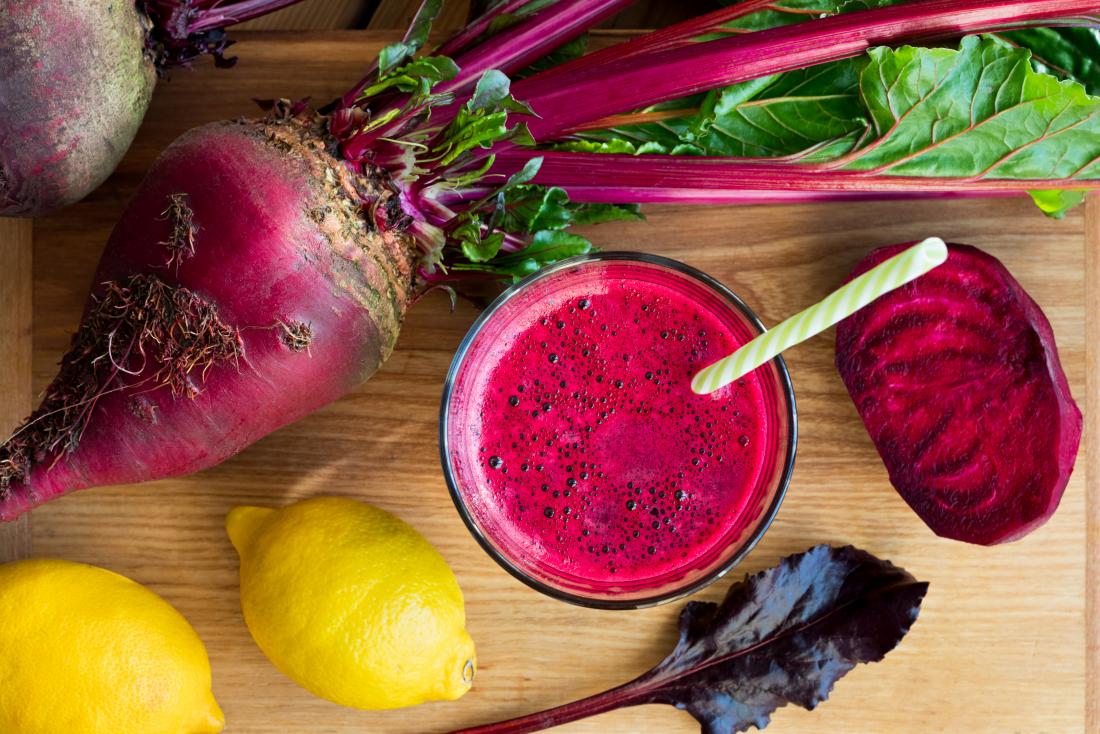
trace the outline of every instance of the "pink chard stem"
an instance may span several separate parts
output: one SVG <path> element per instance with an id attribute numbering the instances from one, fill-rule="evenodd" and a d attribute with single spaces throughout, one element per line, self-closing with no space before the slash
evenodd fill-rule
<path id="1" fill-rule="evenodd" d="M 581 35 L 589 29 L 638 0 L 561 0 L 549 8 L 488 39 L 454 58 L 460 70 L 454 78 L 435 86 L 432 91 L 437 94 L 470 92 L 482 74 L 492 69 L 511 74 L 520 70 Z M 463 37 L 471 35 L 483 25 L 487 28 L 494 17 L 504 12 L 503 7 L 521 8 L 532 0 L 508 3 L 487 15 L 489 20 L 480 20 L 435 51 L 435 55 L 450 55 L 445 51 L 460 51 L 467 44 Z M 363 79 L 343 96 L 343 107 L 353 107 L 361 91 L 368 86 L 377 70 L 377 65 L 373 65 Z M 443 125 L 454 116 L 456 108 L 439 108 L 434 117 L 434 124 Z M 389 109 L 401 109 L 408 101 L 408 96 L 404 95 L 388 103 Z M 384 115 L 387 110 L 377 110 L 378 116 Z"/>
<path id="2" fill-rule="evenodd" d="M 540 117 L 529 122 L 530 131 L 538 141 L 549 141 L 590 121 L 744 81 L 860 55 L 875 46 L 926 41 L 1025 26 L 1038 21 L 1053 23 L 1060 18 L 1072 19 L 1100 12 L 1100 4 L 1082 0 L 928 0 L 857 12 L 700 43 L 594 62 L 588 56 L 571 64 L 569 84 L 563 84 L 555 69 L 515 83 L 512 94 L 529 104 Z"/>
<path id="3" fill-rule="evenodd" d="M 546 11 L 539 13 L 478 45 L 471 50 L 456 57 L 460 72 L 454 79 L 438 86 L 435 92 L 456 92 L 472 86 L 485 71 L 496 69 L 508 74 L 521 70 L 561 46 L 575 39 L 589 29 L 631 5 L 638 0 L 561 0 Z"/>
<path id="4" fill-rule="evenodd" d="M 453 57 L 465 51 L 482 35 L 489 29 L 493 21 L 499 17 L 519 11 L 524 7 L 530 4 L 533 0 L 508 0 L 481 15 L 435 50 L 435 54 Z"/>
<path id="5" fill-rule="evenodd" d="M 561 0 L 549 8 L 488 39 L 454 59 L 460 71 L 453 79 L 436 85 L 432 93 L 470 94 L 478 80 L 488 70 L 499 70 L 508 75 L 519 71 L 563 45 L 575 39 L 594 26 L 632 4 L 638 0 Z M 457 104 L 446 108 L 440 108 L 433 114 L 433 124 L 443 126 L 457 113 Z M 369 76 L 343 98 L 345 106 L 350 106 L 369 80 Z M 388 105 L 392 109 L 400 109 L 408 102 L 408 96 L 402 96 Z M 388 135 L 394 131 L 390 128 L 381 132 Z M 384 115 L 386 110 L 379 110 L 378 115 Z"/>
<path id="6" fill-rule="evenodd" d="M 583 57 L 545 71 L 541 76 L 544 81 L 552 76 L 567 77 L 577 68 L 585 68 L 611 61 L 618 60 L 647 53 L 700 44 L 700 38 L 710 33 L 720 32 L 726 23 L 773 7 L 775 0 L 746 0 L 736 4 L 623 42 L 594 52 Z"/>
<path id="7" fill-rule="evenodd" d="M 302 1 L 300 0 L 240 0 L 239 2 L 218 4 L 214 5 L 208 10 L 201 12 L 198 20 L 191 24 L 190 32 L 197 33 L 225 27 L 243 22 L 288 7 Z"/>
<path id="8" fill-rule="evenodd" d="M 830 171 L 812 165 L 766 162 L 747 159 L 686 156 L 648 155 L 639 156 L 570 152 L 510 150 L 499 155 L 492 171 L 506 176 L 519 170 L 531 157 L 543 157 L 543 162 L 532 183 L 563 187 L 574 201 L 593 203 L 725 203 L 806 200 L 973 196 L 998 197 L 1024 195 L 1027 191 L 1095 188 L 1096 181 L 1055 179 L 1051 180 L 957 179 L 879 175 L 855 171 Z"/>

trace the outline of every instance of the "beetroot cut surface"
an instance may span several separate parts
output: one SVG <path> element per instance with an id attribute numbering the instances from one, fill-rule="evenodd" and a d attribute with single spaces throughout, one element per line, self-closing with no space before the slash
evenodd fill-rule
<path id="1" fill-rule="evenodd" d="M 916 281 L 880 298 L 837 326 L 836 366 L 898 492 L 933 531 L 944 537 L 985 545 L 1017 540 L 1045 522 L 1055 512 L 1073 469 L 1082 432 L 1082 419 L 1061 366 L 1050 324 L 1036 303 L 997 259 L 971 246 L 951 244 L 947 262 Z M 909 246 L 899 245 L 875 250 L 856 267 L 853 278 Z"/>

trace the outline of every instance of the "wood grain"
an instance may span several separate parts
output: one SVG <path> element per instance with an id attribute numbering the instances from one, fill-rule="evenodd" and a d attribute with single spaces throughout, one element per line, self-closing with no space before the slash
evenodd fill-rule
<path id="1" fill-rule="evenodd" d="M 1086 381 L 1085 446 L 1087 469 L 1087 560 L 1084 586 L 1086 590 L 1087 675 L 1086 715 L 1088 732 L 1100 731 L 1100 582 L 1100 522 L 1100 459 L 1100 197 L 1093 193 L 1086 202 L 1086 342 L 1089 346 L 1086 352 Z"/>
<path id="2" fill-rule="evenodd" d="M 328 30 L 361 28 L 365 25 L 375 5 L 375 0 L 306 0 L 298 4 L 236 26 L 232 32 L 235 37 L 238 30 L 251 31 Z"/>
<path id="3" fill-rule="evenodd" d="M 678 605 L 621 614 L 581 609 L 541 597 L 498 568 L 466 532 L 448 497 L 439 469 L 436 424 L 441 384 L 453 350 L 477 314 L 464 303 L 452 314 L 444 297 L 431 296 L 411 311 L 395 355 L 375 378 L 336 403 L 260 442 L 224 465 L 198 475 L 144 486 L 103 488 L 76 494 L 36 510 L 32 527 L 36 552 L 100 564 L 147 583 L 179 608 L 195 625 L 210 649 L 217 694 L 235 734 L 439 732 L 561 703 L 623 681 L 657 661 L 673 643 Z M 800 448 L 794 481 L 774 527 L 736 575 L 759 570 L 816 542 L 853 543 L 903 565 L 932 584 L 921 618 L 903 644 L 882 663 L 854 670 L 815 713 L 789 708 L 777 712 L 770 734 L 966 732 L 970 734 L 1083 734 L 1086 730 L 1086 507 L 1085 455 L 1053 520 L 1021 542 L 989 549 L 934 538 L 894 491 L 832 365 L 832 341 L 826 336 L 796 348 L 788 355 L 800 409 Z M 315 699 L 283 678 L 258 652 L 241 620 L 237 596 L 237 561 L 221 527 L 227 510 L 243 502 L 273 506 L 316 494 L 341 494 L 371 501 L 412 521 L 451 562 L 466 593 L 469 627 L 479 646 L 481 668 L 475 689 L 461 701 L 395 712 L 359 713 Z M 1003 259 L 1051 319 L 1072 389 L 1082 399 L 1085 391 L 1085 215 L 1076 211 L 1059 223 L 1041 217 L 1027 201 L 958 201 L 837 206 L 651 208 L 647 222 L 598 227 L 590 233 L 603 248 L 648 250 L 684 260 L 727 283 L 772 324 L 832 290 L 871 247 L 934 235 L 981 246 Z M 330 98 L 358 78 L 365 63 L 394 33 L 244 34 L 237 49 L 242 61 L 232 73 L 203 67 L 159 88 L 146 124 L 117 175 L 84 204 L 35 224 L 34 387 L 46 385 L 77 321 L 95 262 L 113 222 L 154 155 L 182 130 L 205 121 L 254 112 L 251 97 Z M 668 706 L 615 712 L 561 729 L 562 734 L 688 734 L 699 730 L 690 718 Z M 718 599 L 729 583 L 720 581 L 697 598 Z"/>
<path id="4" fill-rule="evenodd" d="M 26 219 L 0 219 L 0 434 L 15 425 L 29 414 L 31 407 L 32 331 L 32 222 Z M 0 526 L 0 562 L 29 557 L 31 550 L 30 516 L 16 522 Z"/>
<path id="5" fill-rule="evenodd" d="M 373 14 L 367 27 L 371 30 L 392 30 L 403 31 L 409 26 L 420 4 L 418 0 L 381 0 Z M 444 6 L 432 27 L 436 30 L 454 30 L 464 26 L 468 17 L 470 4 L 467 0 L 449 0 Z"/>
<path id="6" fill-rule="evenodd" d="M 672 4 L 664 0 L 649 0 L 633 4 L 603 23 L 602 28 L 632 29 L 661 27 L 693 17 L 715 9 L 716 3 L 710 0 L 684 0 Z M 376 30 L 396 29 L 403 30 L 408 25 L 419 3 L 412 0 L 381 0 L 369 27 Z M 445 4 L 438 28 L 456 28 L 462 25 L 467 12 L 481 13 L 489 3 L 485 0 L 451 0 Z"/>

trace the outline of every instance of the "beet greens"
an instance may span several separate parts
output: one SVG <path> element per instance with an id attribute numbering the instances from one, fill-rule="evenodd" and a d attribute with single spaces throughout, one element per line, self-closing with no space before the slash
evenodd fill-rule
<path id="1" fill-rule="evenodd" d="M 667 657 L 647 673 L 617 688 L 561 707 L 507 721 L 465 729 L 451 734 L 525 734 L 628 706 L 663 703 L 685 710 L 698 720 L 704 734 L 730 734 L 768 726 L 772 712 L 789 703 L 811 710 L 826 699 L 836 682 L 859 664 L 880 661 L 901 642 L 916 620 L 929 584 L 915 580 L 907 571 L 850 546 L 837 548 L 821 545 L 786 558 L 777 565 L 731 586 L 722 604 L 689 602 L 679 616 L 679 641 Z"/>

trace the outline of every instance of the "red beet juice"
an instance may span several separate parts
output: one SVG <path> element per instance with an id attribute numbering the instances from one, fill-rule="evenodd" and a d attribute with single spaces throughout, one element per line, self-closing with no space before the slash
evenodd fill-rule
<path id="1" fill-rule="evenodd" d="M 473 330 L 453 368 L 444 411 L 444 457 L 453 491 L 468 523 L 494 556 L 527 582 L 557 595 L 608 602 L 651 599 L 707 581 L 768 523 L 786 483 L 793 446 L 793 407 L 783 366 L 769 365 L 709 396 L 694 395 L 689 385 L 695 372 L 753 338 L 760 328 L 726 293 L 672 261 L 604 256 L 557 267 L 502 298 Z"/>

